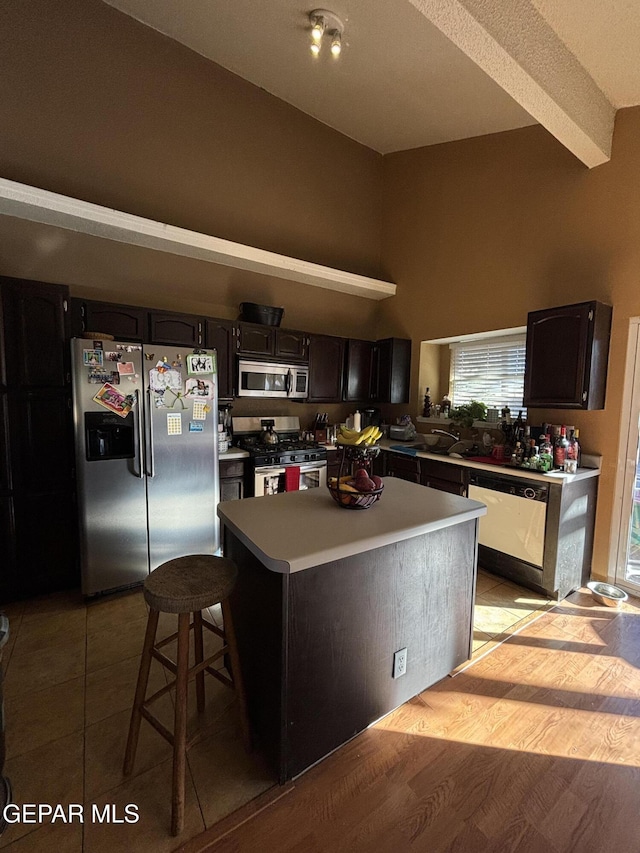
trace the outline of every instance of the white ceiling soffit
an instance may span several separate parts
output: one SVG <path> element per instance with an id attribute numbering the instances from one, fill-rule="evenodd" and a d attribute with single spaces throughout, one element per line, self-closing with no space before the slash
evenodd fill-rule
<path id="1" fill-rule="evenodd" d="M 610 160 L 615 109 L 571 51 L 528 0 L 409 0 L 412 4 L 567 148 L 590 168 Z"/>
<path id="2" fill-rule="evenodd" d="M 293 258 L 144 218 L 5 179 L 0 177 L 0 215 L 5 215 L 102 238 L 249 271 L 376 300 L 395 295 L 395 284 Z"/>

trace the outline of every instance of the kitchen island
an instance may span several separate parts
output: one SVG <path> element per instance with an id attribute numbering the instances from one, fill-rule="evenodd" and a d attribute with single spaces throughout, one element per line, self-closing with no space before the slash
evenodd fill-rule
<path id="1" fill-rule="evenodd" d="M 484 504 L 388 477 L 381 499 L 365 511 L 339 508 L 325 488 L 221 503 L 217 511 L 222 523 L 225 554 L 237 563 L 240 576 L 231 600 L 252 730 L 281 783 L 299 774 L 372 723 L 446 675 L 471 656 L 473 608 L 477 566 L 477 523 L 486 510 Z M 406 674 L 394 679 L 394 653 L 406 648 Z"/>

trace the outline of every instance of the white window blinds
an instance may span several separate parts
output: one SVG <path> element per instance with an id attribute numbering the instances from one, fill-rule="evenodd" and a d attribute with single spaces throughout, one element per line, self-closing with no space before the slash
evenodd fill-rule
<path id="1" fill-rule="evenodd" d="M 526 335 L 522 334 L 499 338 L 491 338 L 480 340 L 459 342 L 450 344 L 451 353 L 450 384 L 452 403 L 455 407 L 467 404 L 472 400 L 483 402 L 489 407 L 501 409 L 508 405 L 514 416 L 521 408 L 525 414 L 523 404 L 523 395 L 526 343 Z"/>

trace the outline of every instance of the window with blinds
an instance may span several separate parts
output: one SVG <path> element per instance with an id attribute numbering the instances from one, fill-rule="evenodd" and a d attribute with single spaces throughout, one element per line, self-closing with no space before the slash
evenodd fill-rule
<path id="1" fill-rule="evenodd" d="M 524 376 L 526 348 L 526 335 L 522 334 L 499 338 L 489 338 L 481 340 L 458 342 L 450 344 L 451 355 L 450 370 L 450 384 L 452 403 L 455 407 L 467 404 L 472 400 L 483 402 L 489 407 L 501 409 L 507 405 L 514 415 L 520 410 L 526 413 L 523 404 Z"/>

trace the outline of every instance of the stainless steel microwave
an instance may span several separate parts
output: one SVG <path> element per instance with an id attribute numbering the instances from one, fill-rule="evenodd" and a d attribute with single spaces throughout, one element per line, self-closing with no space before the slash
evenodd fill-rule
<path id="1" fill-rule="evenodd" d="M 238 390 L 238 397 L 262 397 L 300 399 L 306 399 L 308 395 L 308 366 L 254 361 L 246 359 L 239 359 Z"/>

